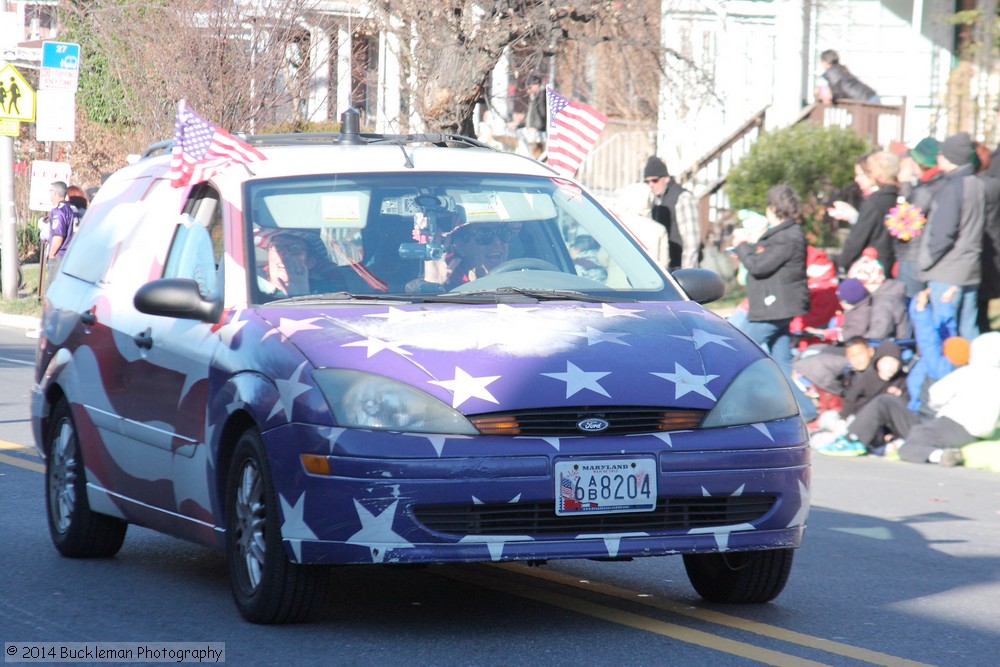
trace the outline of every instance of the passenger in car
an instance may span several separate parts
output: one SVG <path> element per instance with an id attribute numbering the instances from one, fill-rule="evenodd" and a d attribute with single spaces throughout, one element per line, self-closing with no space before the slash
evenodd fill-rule
<path id="1" fill-rule="evenodd" d="M 451 253 L 446 259 L 448 272 L 446 287 L 450 289 L 464 283 L 470 282 L 485 275 L 508 260 L 510 242 L 513 235 L 513 225 L 502 223 L 466 223 L 455 228 L 447 235 Z"/>
<path id="2" fill-rule="evenodd" d="M 263 232 L 257 235 L 257 245 L 267 251 L 267 264 L 263 268 L 264 275 L 258 277 L 258 287 L 263 293 L 278 296 L 295 296 L 344 290 L 344 282 L 335 275 L 335 265 L 330 261 L 322 241 L 318 235 L 296 230 L 273 230 L 269 233 Z"/>

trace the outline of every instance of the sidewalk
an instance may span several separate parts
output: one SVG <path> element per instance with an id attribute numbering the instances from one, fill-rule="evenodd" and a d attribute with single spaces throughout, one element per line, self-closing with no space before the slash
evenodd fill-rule
<path id="1" fill-rule="evenodd" d="M 32 316 L 8 314 L 4 313 L 0 313 L 0 326 L 11 328 L 22 329 L 27 331 L 39 329 L 39 318 Z"/>

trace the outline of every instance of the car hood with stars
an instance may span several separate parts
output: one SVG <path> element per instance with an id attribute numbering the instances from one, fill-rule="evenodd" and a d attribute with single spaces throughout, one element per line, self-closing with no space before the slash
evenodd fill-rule
<path id="1" fill-rule="evenodd" d="M 728 322 L 694 302 L 604 303 L 547 302 L 535 305 L 484 305 L 426 304 L 403 306 L 265 307 L 257 313 L 300 350 L 315 368 L 346 368 L 372 372 L 410 384 L 469 414 L 542 407 L 627 405 L 711 409 L 736 375 L 749 363 L 764 356 L 760 349 Z"/>

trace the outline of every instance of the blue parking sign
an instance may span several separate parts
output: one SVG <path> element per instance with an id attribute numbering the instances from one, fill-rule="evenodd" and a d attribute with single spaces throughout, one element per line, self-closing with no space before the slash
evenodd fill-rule
<path id="1" fill-rule="evenodd" d="M 79 71 L 80 49 L 80 45 L 75 43 L 68 43 L 45 41 L 42 46 L 42 67 L 61 70 L 75 71 Z"/>

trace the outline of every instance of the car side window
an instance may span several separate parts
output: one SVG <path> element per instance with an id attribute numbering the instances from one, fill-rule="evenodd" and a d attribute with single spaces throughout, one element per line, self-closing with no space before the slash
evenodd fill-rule
<path id="1" fill-rule="evenodd" d="M 223 244 L 222 239 L 223 228 L 221 210 L 217 193 L 213 190 L 203 188 L 185 207 L 186 212 L 178 222 L 163 274 L 163 278 L 187 278 L 197 281 L 202 297 L 213 298 L 222 293 Z"/>

